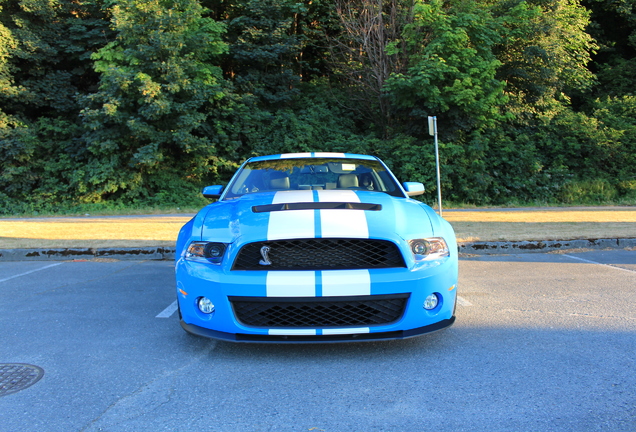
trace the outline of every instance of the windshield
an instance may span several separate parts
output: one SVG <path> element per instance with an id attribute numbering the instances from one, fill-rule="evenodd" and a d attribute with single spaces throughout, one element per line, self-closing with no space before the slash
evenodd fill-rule
<path id="1" fill-rule="evenodd" d="M 400 197 L 404 197 L 394 178 L 379 161 L 374 160 L 331 158 L 289 158 L 252 162 L 245 165 L 228 187 L 227 192 L 224 199 L 232 199 L 246 194 L 267 191 L 296 190 L 323 190 L 336 189 L 377 191 Z"/>

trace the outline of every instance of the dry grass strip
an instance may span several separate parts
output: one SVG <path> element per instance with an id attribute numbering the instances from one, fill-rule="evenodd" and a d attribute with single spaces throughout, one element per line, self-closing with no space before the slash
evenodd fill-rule
<path id="1" fill-rule="evenodd" d="M 129 247 L 174 246 L 180 228 L 188 221 L 190 217 L 134 217 L 94 218 L 64 218 L 12 220 L 0 220 L 0 249 L 25 248 L 55 248 L 78 247 Z"/>
<path id="2" fill-rule="evenodd" d="M 444 218 L 451 222 L 494 222 L 525 223 L 581 223 L 585 222 L 592 223 L 636 223 L 636 208 L 632 210 L 546 210 L 538 211 L 534 210 L 528 211 L 473 211 L 443 212 Z"/>
<path id="3" fill-rule="evenodd" d="M 636 238 L 636 208 L 630 208 L 604 209 L 557 209 L 514 211 L 505 210 L 497 211 L 467 211 L 445 212 L 444 216 L 453 226 L 459 240 L 468 241 L 506 241 L 561 240 L 611 238 Z"/>

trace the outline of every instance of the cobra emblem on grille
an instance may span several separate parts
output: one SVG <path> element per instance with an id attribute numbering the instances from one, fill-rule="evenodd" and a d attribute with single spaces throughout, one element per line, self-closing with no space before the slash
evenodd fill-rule
<path id="1" fill-rule="evenodd" d="M 260 250 L 261 255 L 263 259 L 262 258 L 259 262 L 260 265 L 268 266 L 266 265 L 271 265 L 272 263 L 269 258 L 268 253 L 269 255 L 270 247 L 268 246 L 262 246 Z"/>

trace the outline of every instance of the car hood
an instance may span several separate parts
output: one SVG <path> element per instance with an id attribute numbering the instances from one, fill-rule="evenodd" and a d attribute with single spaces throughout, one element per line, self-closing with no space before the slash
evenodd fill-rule
<path id="1" fill-rule="evenodd" d="M 398 236 L 404 239 L 434 236 L 436 231 L 441 230 L 439 223 L 440 219 L 430 207 L 413 199 L 394 197 L 384 193 L 371 191 L 325 190 L 318 191 L 305 190 L 247 194 L 237 199 L 217 202 L 206 207 L 195 217 L 195 225 L 200 227 L 202 240 L 228 243 L 300 238 L 367 238 L 394 239 Z"/>

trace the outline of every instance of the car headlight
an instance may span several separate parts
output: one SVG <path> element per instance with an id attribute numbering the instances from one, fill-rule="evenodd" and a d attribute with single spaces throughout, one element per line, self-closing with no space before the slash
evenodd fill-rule
<path id="1" fill-rule="evenodd" d="M 415 239 L 409 241 L 410 248 L 416 261 L 431 260 L 438 259 L 450 256 L 450 252 L 447 244 L 443 238 L 439 237 L 431 237 L 433 238 Z"/>
<path id="2" fill-rule="evenodd" d="M 191 242 L 185 253 L 185 259 L 191 261 L 202 262 L 206 263 L 219 264 L 221 263 L 227 246 L 223 243 L 194 241 L 196 242 Z"/>

